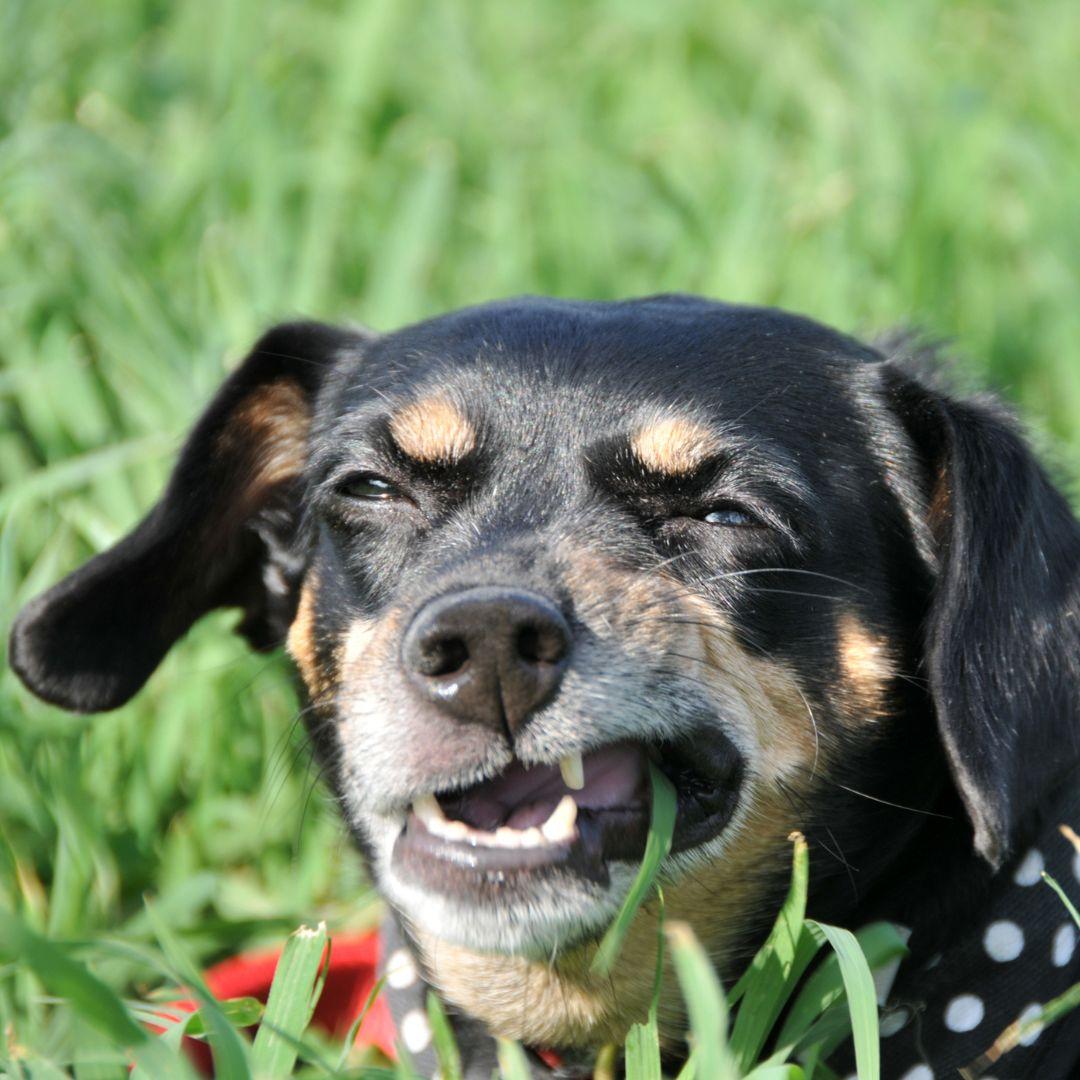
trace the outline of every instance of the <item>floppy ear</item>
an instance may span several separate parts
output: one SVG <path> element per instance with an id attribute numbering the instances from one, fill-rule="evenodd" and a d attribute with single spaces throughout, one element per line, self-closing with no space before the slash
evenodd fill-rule
<path id="1" fill-rule="evenodd" d="M 175 641 L 202 615 L 217 607 L 238 606 L 246 613 L 238 629 L 258 649 L 280 642 L 294 611 L 296 578 L 303 568 L 294 547 L 299 516 L 299 492 L 315 395 L 335 361 L 364 347 L 363 334 L 310 323 L 293 323 L 271 329 L 224 384 L 188 438 L 161 500 L 128 536 L 25 606 L 15 622 L 10 641 L 10 664 L 30 689 L 49 702 L 83 713 L 119 707 L 140 688 Z"/>
<path id="2" fill-rule="evenodd" d="M 942 743 L 956 784 L 973 825 L 975 848 L 995 867 L 1009 854 L 1017 828 L 1080 758 L 1080 527 L 1062 494 L 1054 488 L 1004 409 L 986 401 L 959 401 L 924 385 L 890 360 L 883 368 L 892 401 L 926 466 L 927 510 L 923 527 L 938 558 L 937 576 L 925 630 L 925 660 Z"/>

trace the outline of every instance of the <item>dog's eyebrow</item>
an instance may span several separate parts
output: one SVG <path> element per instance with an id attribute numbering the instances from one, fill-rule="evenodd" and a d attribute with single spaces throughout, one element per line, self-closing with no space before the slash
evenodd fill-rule
<path id="1" fill-rule="evenodd" d="M 669 413 L 651 418 L 637 427 L 629 437 L 631 451 L 643 467 L 651 472 L 667 476 L 683 476 L 694 472 L 708 459 L 716 454 L 721 445 L 718 435 L 712 428 L 694 419 Z"/>
<path id="2" fill-rule="evenodd" d="M 410 402 L 393 414 L 389 420 L 388 430 L 399 450 L 411 459 L 428 464 L 456 464 L 475 449 L 477 441 L 476 429 L 460 407 L 447 394 L 436 392 Z"/>

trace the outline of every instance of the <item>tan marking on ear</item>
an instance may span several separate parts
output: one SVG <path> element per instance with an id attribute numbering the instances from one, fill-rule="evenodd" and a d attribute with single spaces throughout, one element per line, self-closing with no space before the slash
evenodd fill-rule
<path id="1" fill-rule="evenodd" d="M 641 463 L 649 470 L 668 475 L 680 475 L 690 473 L 717 449 L 714 433 L 706 426 L 694 420 L 676 416 L 667 416 L 646 423 L 635 432 L 631 441 L 632 450 Z"/>
<path id="2" fill-rule="evenodd" d="M 286 640 L 286 651 L 294 661 L 313 700 L 318 702 L 329 693 L 329 675 L 321 670 L 316 643 L 315 609 L 316 605 L 317 577 L 311 572 L 302 586 L 296 614 L 289 628 Z"/>
<path id="3" fill-rule="evenodd" d="M 631 1024 L 645 1020 L 651 1000 L 652 979 L 641 974 L 655 969 L 659 912 L 654 901 L 645 903 L 632 925 L 612 974 L 601 978 L 589 971 L 596 944 L 561 951 L 552 961 L 478 953 L 419 932 L 418 940 L 429 978 L 446 999 L 487 1024 L 494 1034 L 532 1044 L 595 1048 L 608 1042 L 622 1043 Z M 750 805 L 737 826 L 733 823 L 725 856 L 665 888 L 666 919 L 688 921 L 710 956 L 737 961 L 734 952 L 746 931 L 766 931 L 776 912 L 763 902 L 767 888 L 775 887 L 776 872 L 790 861 L 789 833 L 796 827 L 792 807 L 776 793 L 764 794 L 759 790 L 749 793 Z M 681 1042 L 687 1019 L 669 956 L 665 954 L 659 1014 L 661 1040 L 664 1048 L 675 1049 Z"/>
<path id="4" fill-rule="evenodd" d="M 236 457 L 237 463 L 232 474 L 241 478 L 242 489 L 230 512 L 245 517 L 263 501 L 267 488 L 300 475 L 305 465 L 311 413 L 307 397 L 301 387 L 292 379 L 283 378 L 254 390 L 239 403 L 218 437 L 218 452 Z"/>
<path id="5" fill-rule="evenodd" d="M 454 402 L 444 394 L 436 393 L 413 402 L 395 414 L 390 421 L 391 434 L 400 449 L 409 456 L 419 461 L 433 463 L 453 463 L 459 461 L 473 450 L 476 444 L 476 430 Z"/>
<path id="6" fill-rule="evenodd" d="M 840 614 L 837 626 L 838 648 L 843 681 L 841 696 L 845 699 L 847 719 L 858 723 L 883 717 L 888 711 L 887 691 L 889 683 L 895 673 L 893 651 L 887 637 L 874 633 L 862 623 L 852 611 Z"/>

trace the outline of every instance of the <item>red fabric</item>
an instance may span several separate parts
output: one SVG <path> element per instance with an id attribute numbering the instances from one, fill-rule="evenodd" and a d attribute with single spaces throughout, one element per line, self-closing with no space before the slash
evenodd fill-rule
<path id="1" fill-rule="evenodd" d="M 374 931 L 358 936 L 335 936 L 331 942 L 329 971 L 312 1020 L 314 1025 L 334 1036 L 344 1036 L 360 1013 L 376 981 L 380 952 L 379 934 Z M 216 998 L 254 997 L 266 1001 L 281 950 L 274 949 L 242 954 L 220 962 L 205 973 L 205 981 Z M 368 1011 L 357 1033 L 356 1044 L 376 1047 L 390 1058 L 394 1058 L 396 1033 L 386 1000 L 380 994 Z M 185 1049 L 204 1075 L 213 1076 L 211 1056 L 207 1044 L 199 1040 L 185 1039 Z M 191 1012 L 197 1007 L 191 999 L 171 1003 L 160 1011 L 165 1019 L 172 1010 Z"/>

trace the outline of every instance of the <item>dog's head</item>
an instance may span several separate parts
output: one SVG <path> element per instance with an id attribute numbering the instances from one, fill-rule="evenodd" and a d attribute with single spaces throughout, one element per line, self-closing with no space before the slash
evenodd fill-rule
<path id="1" fill-rule="evenodd" d="M 893 803 L 924 810 L 962 805 L 971 843 L 992 865 L 1003 859 L 1041 793 L 1075 756 L 1080 538 L 1075 521 L 1010 424 L 993 406 L 955 401 L 882 354 L 800 317 L 671 296 L 609 305 L 524 299 L 462 311 L 383 337 L 299 323 L 270 331 L 226 384 L 193 431 L 162 500 L 131 535 L 26 607 L 12 633 L 12 665 L 39 696 L 77 711 L 110 709 L 130 698 L 193 621 L 215 606 L 242 607 L 241 631 L 259 648 L 286 641 L 311 698 L 311 734 L 380 889 L 424 941 L 491 954 L 546 957 L 594 938 L 619 906 L 643 853 L 649 814 L 648 762 L 656 762 L 679 794 L 667 899 L 720 957 L 763 918 L 788 865 L 787 836 L 794 827 L 843 834 L 847 864 L 887 860 L 916 829 L 882 816 Z"/>

